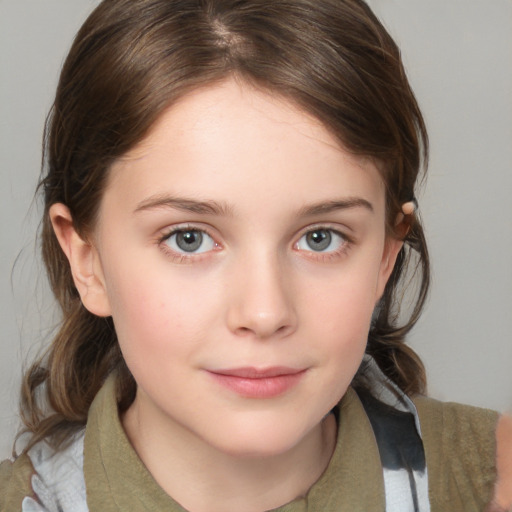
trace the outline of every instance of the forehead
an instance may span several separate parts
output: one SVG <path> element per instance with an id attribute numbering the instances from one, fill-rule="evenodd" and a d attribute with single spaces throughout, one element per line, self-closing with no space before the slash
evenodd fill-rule
<path id="1" fill-rule="evenodd" d="M 185 96 L 162 114 L 145 139 L 113 165 L 107 190 L 116 189 L 127 201 L 164 192 L 224 200 L 230 202 L 257 195 L 267 204 L 285 194 L 293 196 L 297 203 L 321 201 L 326 194 L 351 196 L 367 194 L 373 203 L 383 203 L 384 186 L 376 165 L 371 159 L 350 154 L 320 121 L 284 99 L 233 80 L 196 90 Z"/>
<path id="2" fill-rule="evenodd" d="M 144 139 L 121 158 L 120 161 L 142 157 L 159 143 L 167 144 L 169 140 L 168 136 L 173 124 L 182 128 L 174 134 L 174 141 L 178 140 L 178 135 L 189 135 L 210 137 L 212 129 L 221 135 L 220 129 L 229 125 L 244 125 L 244 131 L 239 134 L 245 136 L 252 127 L 254 135 L 258 135 L 257 130 L 264 121 L 266 130 L 272 125 L 274 130 L 286 136 L 292 135 L 292 130 L 297 135 L 314 140 L 336 151 L 343 151 L 348 158 L 349 153 L 338 138 L 318 119 L 301 108 L 292 100 L 272 91 L 261 89 L 235 78 L 229 78 L 219 83 L 214 83 L 194 89 L 177 100 L 159 116 Z M 351 154 L 354 163 L 364 166 L 368 163 L 376 163 L 369 157 Z"/>

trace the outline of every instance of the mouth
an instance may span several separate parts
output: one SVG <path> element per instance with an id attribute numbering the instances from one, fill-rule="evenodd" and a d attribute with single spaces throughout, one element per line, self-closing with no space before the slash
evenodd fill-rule
<path id="1" fill-rule="evenodd" d="M 280 366 L 281 367 L 258 368 L 250 367 L 210 370 L 207 371 L 217 383 L 231 391 L 243 397 L 264 399 L 276 397 L 285 393 L 297 385 L 304 376 L 307 370 Z"/>

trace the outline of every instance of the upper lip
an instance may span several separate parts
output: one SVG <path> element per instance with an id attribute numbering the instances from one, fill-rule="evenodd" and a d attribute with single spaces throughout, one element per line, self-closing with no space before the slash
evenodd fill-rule
<path id="1" fill-rule="evenodd" d="M 242 378 L 255 379 L 271 378 L 273 377 L 297 374 L 305 370 L 302 368 L 296 368 L 281 366 L 277 366 L 273 367 L 262 368 L 250 367 L 246 367 L 210 370 L 210 372 L 215 374 Z"/>

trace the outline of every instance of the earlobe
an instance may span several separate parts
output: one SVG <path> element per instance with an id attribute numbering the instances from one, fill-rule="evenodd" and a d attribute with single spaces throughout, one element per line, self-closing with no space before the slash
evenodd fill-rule
<path id="1" fill-rule="evenodd" d="M 51 205 L 49 212 L 52 225 L 60 246 L 68 260 L 75 285 L 80 295 L 83 304 L 93 314 L 104 317 L 111 315 L 110 305 L 108 299 L 101 264 L 97 250 L 92 244 L 82 238 L 76 231 L 68 207 L 61 203 Z"/>

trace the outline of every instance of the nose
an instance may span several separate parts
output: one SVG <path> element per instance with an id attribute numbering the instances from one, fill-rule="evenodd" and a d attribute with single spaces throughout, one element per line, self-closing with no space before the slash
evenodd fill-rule
<path id="1" fill-rule="evenodd" d="M 227 320 L 228 328 L 234 333 L 240 336 L 252 336 L 258 339 L 283 338 L 294 332 L 297 326 L 297 316 L 295 306 L 296 299 L 290 277 L 285 269 L 285 265 L 280 262 L 277 254 L 268 254 L 243 258 L 243 264 L 238 265 L 231 278 Z"/>

